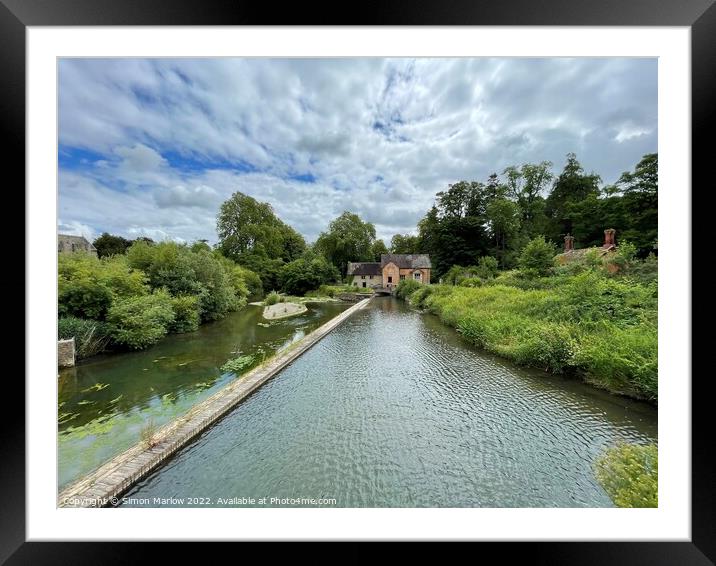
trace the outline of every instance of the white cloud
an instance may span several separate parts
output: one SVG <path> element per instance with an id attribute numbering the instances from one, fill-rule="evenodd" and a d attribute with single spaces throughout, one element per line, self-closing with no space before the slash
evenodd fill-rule
<path id="1" fill-rule="evenodd" d="M 60 215 L 68 221 L 100 232 L 105 230 L 131 235 L 142 228 L 172 238 L 215 240 L 215 216 L 221 202 L 237 189 L 272 204 L 279 215 L 311 240 L 344 210 L 353 210 L 376 224 L 380 236 L 388 240 L 394 233 L 411 231 L 430 205 L 436 192 L 461 179 L 482 180 L 507 166 L 532 161 L 552 160 L 558 172 L 566 153 L 574 150 L 585 168 L 611 182 L 657 146 L 656 59 L 332 59 L 219 59 L 68 59 L 60 61 L 59 135 L 64 157 L 75 148 L 99 155 L 89 162 L 85 156 L 64 165 L 60 175 Z"/>

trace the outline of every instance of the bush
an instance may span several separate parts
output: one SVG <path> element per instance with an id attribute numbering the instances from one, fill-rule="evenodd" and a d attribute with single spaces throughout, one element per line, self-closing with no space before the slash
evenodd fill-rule
<path id="1" fill-rule="evenodd" d="M 282 266 L 279 278 L 282 290 L 287 293 L 292 295 L 301 296 L 307 292 L 318 288 L 322 285 L 339 278 L 340 274 L 335 267 L 322 257 L 317 256 L 312 258 L 300 258 Z"/>
<path id="2" fill-rule="evenodd" d="M 410 304 L 419 308 L 424 308 L 426 299 L 433 293 L 434 286 L 428 285 L 423 285 L 410 295 Z"/>
<path id="3" fill-rule="evenodd" d="M 396 296 L 399 298 L 406 299 L 423 286 L 422 284 L 415 280 L 406 278 L 400 282 L 396 288 Z"/>
<path id="4" fill-rule="evenodd" d="M 58 339 L 75 339 L 75 354 L 78 359 L 86 358 L 97 354 L 103 351 L 109 344 L 111 339 L 110 334 L 110 330 L 107 324 L 94 320 L 75 318 L 77 317 L 63 317 L 58 320 Z"/>
<path id="5" fill-rule="evenodd" d="M 132 349 L 141 349 L 156 343 L 167 334 L 169 327 L 174 320 L 174 312 L 171 298 L 166 291 L 158 291 L 151 295 L 118 300 L 109 310 L 107 319 L 112 328 L 112 338 L 119 344 L 124 345 Z"/>
<path id="6" fill-rule="evenodd" d="M 275 291 L 271 291 L 264 300 L 264 305 L 269 306 L 274 305 L 285 300 L 285 299 Z"/>
<path id="7" fill-rule="evenodd" d="M 478 277 L 468 277 L 460 280 L 459 286 L 464 287 L 481 287 L 483 284 L 483 280 Z"/>
<path id="8" fill-rule="evenodd" d="M 498 273 L 498 264 L 497 259 L 491 256 L 483 256 L 478 260 L 477 273 L 476 273 L 480 278 L 487 279 L 494 278 Z"/>
<path id="9" fill-rule="evenodd" d="M 554 245 L 550 242 L 545 241 L 544 236 L 538 236 L 530 241 L 522 251 L 519 260 L 520 269 L 527 275 L 532 275 L 543 276 L 549 274 L 553 264 L 556 251 Z"/>
<path id="10" fill-rule="evenodd" d="M 121 256 L 111 257 L 100 260 L 88 254 L 79 252 L 70 254 L 58 254 L 58 313 L 60 317 L 69 316 L 98 320 L 103 320 L 114 299 L 148 293 L 145 274 L 131 268 L 125 257 Z"/>
<path id="11" fill-rule="evenodd" d="M 610 497 L 616 506 L 632 508 L 658 508 L 658 450 L 656 445 L 636 445 L 621 443 L 609 449 L 598 459 L 595 465 L 595 474 L 599 482 Z"/>
<path id="12" fill-rule="evenodd" d="M 171 301 L 174 314 L 174 318 L 168 327 L 169 332 L 176 333 L 182 333 L 194 331 L 198 329 L 200 323 L 199 304 L 199 299 L 195 296 L 186 295 L 184 296 L 172 297 Z"/>

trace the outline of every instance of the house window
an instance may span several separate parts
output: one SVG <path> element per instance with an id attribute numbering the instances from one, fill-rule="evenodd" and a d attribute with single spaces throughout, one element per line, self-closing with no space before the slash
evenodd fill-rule
<path id="1" fill-rule="evenodd" d="M 362 285 L 363 288 L 367 287 L 366 286 L 366 282 L 363 282 Z"/>
<path id="2" fill-rule="evenodd" d="M 405 275 L 403 274 L 401 275 L 400 276 L 400 280 L 405 280 Z"/>
<path id="3" fill-rule="evenodd" d="M 363 278 L 361 279 L 365 280 L 366 276 L 364 275 L 360 277 Z"/>
<path id="4" fill-rule="evenodd" d="M 421 278 L 421 272 L 417 271 L 413 273 L 415 281 L 416 280 L 420 280 Z"/>
<path id="5" fill-rule="evenodd" d="M 392 276 L 388 276 L 388 283 L 392 283 Z"/>

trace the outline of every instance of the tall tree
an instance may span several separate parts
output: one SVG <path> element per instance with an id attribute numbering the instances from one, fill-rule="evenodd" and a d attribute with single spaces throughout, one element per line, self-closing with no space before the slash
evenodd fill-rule
<path id="1" fill-rule="evenodd" d="M 373 242 L 372 249 L 373 260 L 377 262 L 380 261 L 382 254 L 387 254 L 389 251 L 382 239 L 378 239 Z"/>
<path id="2" fill-rule="evenodd" d="M 391 245 L 390 249 L 391 253 L 400 254 L 413 254 L 420 253 L 420 239 L 418 235 L 402 234 L 395 234 L 391 240 Z"/>
<path id="3" fill-rule="evenodd" d="M 315 244 L 315 249 L 340 271 L 342 278 L 346 275 L 348 261 L 372 261 L 374 257 L 373 246 L 376 236 L 375 228 L 373 224 L 364 221 L 356 214 L 346 211 L 330 223 L 327 231 L 320 234 Z"/>
<path id="4" fill-rule="evenodd" d="M 266 290 L 278 288 L 278 277 L 280 268 L 283 263 L 300 257 L 306 246 L 303 237 L 277 217 L 269 204 L 260 202 L 253 198 L 237 191 L 222 204 L 217 219 L 217 231 L 219 238 L 218 248 L 223 255 L 258 273 Z"/>
<path id="5" fill-rule="evenodd" d="M 623 208 L 627 210 L 630 221 L 622 230 L 621 238 L 628 240 L 636 245 L 640 255 L 644 256 L 656 249 L 656 243 L 658 232 L 658 154 L 652 153 L 644 156 L 635 167 L 634 172 L 624 172 L 616 183 L 616 187 L 623 196 Z"/>
<path id="6" fill-rule="evenodd" d="M 574 234 L 574 225 L 570 213 L 570 206 L 579 203 L 591 196 L 596 197 L 600 195 L 599 185 L 601 181 L 600 177 L 594 173 L 586 174 L 574 153 L 567 153 L 567 162 L 562 172 L 555 181 L 551 191 L 545 202 L 545 212 L 549 220 L 548 233 L 553 240 L 558 241 L 567 234 Z"/>
<path id="7" fill-rule="evenodd" d="M 537 164 L 524 164 L 519 168 L 512 166 L 505 169 L 504 174 L 506 178 L 509 196 L 516 201 L 522 212 L 522 230 L 526 237 L 532 238 L 544 231 L 546 221 L 545 212 L 545 200 L 542 194 L 553 177 L 551 172 L 552 162 L 544 161 Z"/>

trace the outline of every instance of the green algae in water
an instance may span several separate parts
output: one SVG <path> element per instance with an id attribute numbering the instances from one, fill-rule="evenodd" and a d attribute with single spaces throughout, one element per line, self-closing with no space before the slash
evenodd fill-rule
<path id="1" fill-rule="evenodd" d="M 252 364 L 254 360 L 254 355 L 246 355 L 244 356 L 240 356 L 231 360 L 227 361 L 220 369 L 224 372 L 231 372 L 237 374 L 241 373 L 241 371 Z"/>

